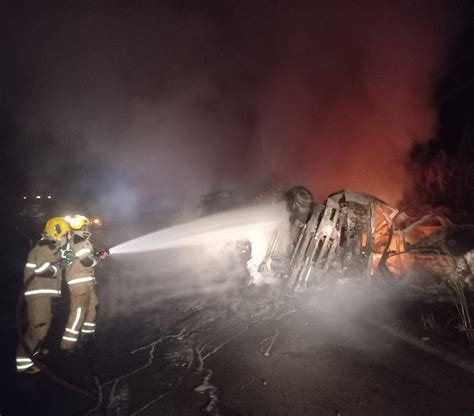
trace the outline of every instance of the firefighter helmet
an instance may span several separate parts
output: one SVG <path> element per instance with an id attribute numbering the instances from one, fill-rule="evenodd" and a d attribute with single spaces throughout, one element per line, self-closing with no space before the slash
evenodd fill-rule
<path id="1" fill-rule="evenodd" d="M 82 215 L 75 215 L 73 216 L 67 216 L 64 218 L 69 224 L 72 230 L 80 230 L 84 227 L 88 226 L 90 222 L 88 218 Z"/>
<path id="2" fill-rule="evenodd" d="M 71 227 L 63 218 L 59 217 L 54 217 L 49 219 L 46 224 L 44 229 L 44 233 L 58 240 L 60 240 L 67 232 L 71 231 Z"/>

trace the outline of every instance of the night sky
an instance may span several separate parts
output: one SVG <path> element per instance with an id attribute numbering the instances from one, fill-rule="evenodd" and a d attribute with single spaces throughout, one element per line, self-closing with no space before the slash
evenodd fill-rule
<path id="1" fill-rule="evenodd" d="M 4 199 L 16 198 L 23 193 L 52 192 L 57 199 L 75 193 L 105 206 L 133 208 L 151 196 L 165 203 L 198 198 L 200 194 L 220 189 L 257 189 L 305 184 L 319 200 L 342 187 L 371 193 L 396 204 L 411 181 L 406 166 L 414 144 L 433 142 L 455 154 L 463 132 L 474 129 L 468 122 L 474 112 L 474 63 L 472 9 L 469 2 L 364 0 L 359 2 L 337 0 L 298 2 L 266 1 L 50 2 L 12 2 L 3 12 L 5 34 L 2 47 L 0 122 L 4 148 L 2 154 Z"/>

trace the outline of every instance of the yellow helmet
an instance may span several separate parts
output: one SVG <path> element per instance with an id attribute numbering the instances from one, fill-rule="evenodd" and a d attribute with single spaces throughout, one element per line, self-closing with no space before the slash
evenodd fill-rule
<path id="1" fill-rule="evenodd" d="M 59 217 L 54 217 L 49 219 L 46 224 L 44 229 L 44 233 L 58 240 L 60 240 L 67 232 L 71 231 L 71 227 L 63 218 Z"/>
<path id="2" fill-rule="evenodd" d="M 64 219 L 70 226 L 72 230 L 81 230 L 84 226 L 88 226 L 90 223 L 89 219 L 87 217 L 80 215 L 75 215 L 73 216 L 68 216 L 64 217 Z"/>

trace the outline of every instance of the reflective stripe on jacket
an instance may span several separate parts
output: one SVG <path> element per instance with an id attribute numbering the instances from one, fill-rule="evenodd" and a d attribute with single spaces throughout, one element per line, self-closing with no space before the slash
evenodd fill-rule
<path id="1" fill-rule="evenodd" d="M 33 248 L 30 252 L 24 270 L 24 279 L 25 283 L 34 273 L 35 276 L 24 292 L 27 300 L 33 297 L 44 296 L 50 296 L 57 297 L 61 295 L 61 274 L 56 264 L 60 259 L 59 243 L 53 240 L 42 238 Z"/>
<path id="2" fill-rule="evenodd" d="M 74 285 L 82 283 L 89 284 L 93 284 L 95 280 L 94 275 L 94 267 L 97 263 L 94 253 L 93 247 L 90 241 L 73 232 L 72 237 L 69 243 L 69 247 L 74 251 L 76 258 L 72 264 L 66 269 L 66 279 L 69 285 Z"/>

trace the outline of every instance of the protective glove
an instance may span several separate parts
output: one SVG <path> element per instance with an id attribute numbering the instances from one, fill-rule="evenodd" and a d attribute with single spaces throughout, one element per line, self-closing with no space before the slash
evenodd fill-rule
<path id="1" fill-rule="evenodd" d="M 103 261 L 110 255 L 110 252 L 108 248 L 106 248 L 102 250 L 95 250 L 95 253 L 94 253 L 97 259 Z"/>

